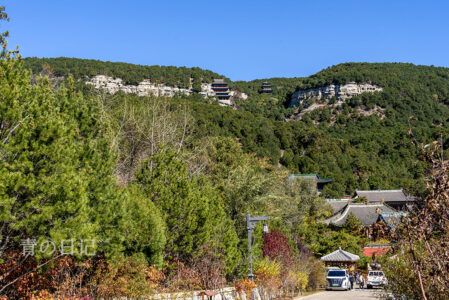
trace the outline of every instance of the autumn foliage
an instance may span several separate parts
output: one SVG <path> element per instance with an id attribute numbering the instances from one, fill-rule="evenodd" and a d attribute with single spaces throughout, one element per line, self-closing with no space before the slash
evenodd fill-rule
<path id="1" fill-rule="evenodd" d="M 404 220 L 404 224 L 395 230 L 392 237 L 399 242 L 394 249 L 394 256 L 384 263 L 387 273 L 391 274 L 390 287 L 394 294 L 412 299 L 448 299 L 449 275 L 449 161 L 444 161 L 440 158 L 436 158 L 440 147 L 436 147 L 426 156 L 433 167 L 430 174 L 428 184 L 428 194 L 411 214 Z"/>
<path id="2" fill-rule="evenodd" d="M 275 230 L 271 232 L 264 235 L 263 250 L 263 255 L 268 258 L 272 260 L 278 260 L 287 265 L 293 262 L 292 251 L 289 244 L 288 239 L 282 232 Z"/>

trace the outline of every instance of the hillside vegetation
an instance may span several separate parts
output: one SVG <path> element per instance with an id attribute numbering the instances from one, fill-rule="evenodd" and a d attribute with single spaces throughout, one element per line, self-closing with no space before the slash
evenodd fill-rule
<path id="1" fill-rule="evenodd" d="M 279 148 L 285 151 L 280 162 L 292 170 L 302 172 L 316 172 L 336 179 L 326 193 L 335 196 L 350 192 L 357 188 L 368 188 L 375 189 L 404 187 L 413 193 L 419 193 L 423 187 L 422 177 L 425 166 L 418 160 L 418 153 L 414 143 L 425 143 L 447 135 L 449 87 L 449 69 L 396 63 L 349 63 L 331 67 L 307 78 L 283 79 L 273 79 L 274 96 L 258 95 L 250 97 L 249 101 L 241 106 L 243 109 L 274 119 L 288 118 L 293 111 L 281 107 L 290 99 L 282 98 L 283 93 L 276 93 L 276 86 L 296 86 L 296 88 L 307 88 L 321 86 L 332 83 L 363 82 L 371 82 L 384 88 L 383 93 L 365 94 L 348 99 L 343 105 L 336 107 L 329 104 L 306 114 L 301 121 L 279 122 L 276 126 Z M 237 84 L 246 86 L 246 92 L 255 91 L 261 81 Z M 364 114 L 377 107 L 382 109 L 384 116 Z M 445 142 L 445 150 L 449 145 Z"/>
<path id="2" fill-rule="evenodd" d="M 403 188 L 417 195 L 425 189 L 423 180 L 425 164 L 420 161 L 416 143 L 426 143 L 448 134 L 447 125 L 449 113 L 449 69 L 445 68 L 398 63 L 347 63 L 328 68 L 307 78 L 279 78 L 230 83 L 235 87 L 250 95 L 249 99 L 238 103 L 238 111 L 205 102 L 194 96 L 183 100 L 190 107 L 195 125 L 191 130 L 196 138 L 207 136 L 224 136 L 237 138 L 246 152 L 269 158 L 273 164 L 279 163 L 293 172 L 314 173 L 333 178 L 334 182 L 326 187 L 324 195 L 335 197 L 350 194 L 356 189 L 370 189 Z M 289 96 L 295 89 L 315 87 L 333 83 L 346 83 L 351 81 L 360 82 L 370 82 L 384 88 L 382 93 L 364 94 L 351 98 L 339 107 L 328 105 L 308 113 L 299 121 L 287 121 L 295 110 L 286 108 Z M 33 70 L 40 70 L 48 63 L 57 75 L 59 64 L 64 65 L 64 74 L 91 75 L 93 71 L 100 75 L 107 66 L 107 70 L 120 70 L 125 66 L 138 69 L 143 67 L 125 64 L 66 59 L 24 59 L 27 66 L 34 65 Z M 187 79 L 189 75 L 183 72 L 191 69 L 164 67 L 168 78 L 180 76 L 179 82 Z M 262 81 L 271 82 L 274 91 L 272 95 L 261 95 L 257 93 Z M 369 114 L 375 108 L 380 108 L 384 115 Z M 217 74 L 200 71 L 204 73 L 211 78 Z M 126 76 L 136 76 L 127 71 Z M 95 64 L 102 66 L 96 69 Z"/>
<path id="3" fill-rule="evenodd" d="M 361 239 L 351 237 L 345 232 L 333 232 L 318 221 L 328 213 L 323 201 L 307 186 L 289 183 L 287 170 L 269 163 L 262 151 L 258 156 L 243 148 L 231 130 L 228 134 L 205 134 L 201 125 L 213 124 L 213 120 L 202 110 L 208 108 L 218 114 L 230 112 L 234 120 L 241 114 L 256 118 L 249 112 L 237 112 L 192 99 L 157 98 L 123 94 L 103 95 L 96 92 L 79 90 L 72 76 L 55 87 L 47 77 L 32 76 L 16 53 L 6 53 L 0 59 L 1 119 L 0 208 L 2 262 L 0 266 L 0 293 L 11 298 L 30 298 L 33 294 L 45 299 L 54 294 L 63 297 L 93 295 L 98 298 L 137 297 L 151 293 L 153 289 L 188 290 L 218 288 L 246 276 L 247 260 L 245 213 L 270 215 L 270 227 L 274 235 L 284 240 L 282 262 L 262 260 L 262 227 L 256 228 L 254 258 L 258 265 L 254 272 L 265 272 L 262 263 L 273 264 L 285 274 L 303 278 L 300 285 L 295 281 L 289 285 L 295 289 L 315 288 L 322 283 L 323 267 L 312 253 L 325 253 L 343 240 L 347 248 L 358 251 Z M 74 248 L 55 247 L 73 242 Z M 31 247 L 27 253 L 22 248 L 25 244 Z M 267 118 L 260 117 L 260 122 L 269 122 Z M 281 273 L 273 274 L 280 280 Z"/>
<path id="4" fill-rule="evenodd" d="M 201 84 L 224 76 L 201 68 L 147 66 L 71 58 L 22 58 L 19 51 L 10 51 L 7 44 L 8 32 L 0 32 L 0 232 L 0 299 L 145 299 L 177 292 L 215 290 L 234 285 L 240 299 L 251 299 L 256 286 L 263 299 L 293 299 L 307 291 L 316 291 L 326 286 L 325 265 L 319 258 L 340 248 L 360 256 L 356 264 L 359 270 L 367 270 L 370 262 L 378 262 L 376 255 L 364 257 L 362 248 L 368 244 L 389 244 L 391 250 L 380 262 L 388 277 L 388 293 L 399 299 L 448 299 L 449 225 L 449 150 L 449 69 L 400 63 L 347 63 L 333 66 L 305 78 L 273 78 L 246 82 L 226 80 L 233 89 L 247 93 L 250 97 L 223 108 L 214 98 L 200 95 Z M 398 225 L 376 208 L 377 222 L 369 226 L 364 219 L 350 212 L 341 228 L 325 222 L 334 212 L 325 197 L 337 198 L 354 193 L 354 189 L 400 189 L 417 196 L 414 207 L 404 213 Z M 86 79 L 98 74 L 121 78 L 124 84 L 137 84 L 144 79 L 170 86 L 192 89 L 192 93 L 176 94 L 172 97 L 140 96 L 124 92 L 139 89 L 129 88 L 111 94 L 86 83 Z M 340 102 L 338 98 L 309 99 L 295 107 L 289 104 L 292 93 L 298 90 L 354 82 L 375 84 L 383 89 L 364 88 L 366 92 Z M 299 179 L 291 173 L 314 173 L 334 179 L 319 194 L 315 182 Z M 258 94 L 263 81 L 271 82 L 273 94 Z M 4 6 L 0 6 L 0 22 L 9 20 Z M 252 228 L 249 215 L 261 221 Z M 362 196 L 353 202 L 365 202 Z"/>
<path id="5" fill-rule="evenodd" d="M 313 289 L 321 284 L 323 267 L 315 258 L 340 247 L 358 254 L 365 240 L 348 229 L 333 231 L 320 221 L 330 214 L 324 202 L 306 183 L 287 181 L 290 172 L 317 173 L 335 180 L 324 189 L 324 197 L 339 197 L 359 189 L 404 188 L 412 194 L 424 193 L 424 179 L 428 163 L 420 159 L 419 143 L 427 143 L 447 134 L 448 102 L 448 69 L 398 64 L 344 64 L 327 69 L 309 78 L 272 80 L 275 91 L 294 83 L 299 87 L 313 87 L 333 82 L 368 81 L 383 86 L 384 92 L 354 97 L 339 107 L 328 105 L 307 114 L 300 120 L 289 119 L 294 111 L 285 108 L 286 94 L 261 95 L 251 92 L 249 100 L 238 103 L 239 109 L 224 107 L 198 96 L 168 98 L 146 97 L 120 93 L 110 95 L 78 85 L 76 78 L 103 73 L 105 69 L 77 65 L 73 59 L 60 71 L 46 63 L 50 60 L 22 59 L 6 52 L 0 60 L 2 105 L 0 109 L 2 139 L 0 172 L 3 179 L 0 186 L 3 248 L 8 255 L 2 266 L 4 272 L 24 259 L 28 263 L 19 265 L 1 279 L 6 294 L 19 298 L 44 289 L 62 295 L 87 293 L 92 288 L 99 297 L 126 296 L 134 297 L 149 292 L 148 280 L 155 288 L 186 289 L 213 288 L 243 277 L 247 270 L 245 213 L 269 215 L 272 233 L 263 239 L 260 227 L 256 232 L 255 256 L 256 270 L 262 279 L 266 270 L 280 270 L 273 277 L 298 290 Z M 68 239 L 101 241 L 92 246 L 94 257 L 82 252 L 62 260 L 53 253 L 43 252 L 36 258 L 22 257 L 21 240 L 34 238 L 40 247 L 48 238 L 58 244 Z M 35 72 L 66 77 L 56 87 L 45 77 L 33 75 L 28 70 L 31 61 Z M 161 67 L 168 77 L 181 81 L 193 75 Z M 384 116 L 359 114 L 375 106 L 383 109 Z M 112 71 L 128 65 L 97 62 Z M 77 282 L 83 277 L 83 288 L 72 286 L 66 282 Z M 42 278 L 53 278 L 51 286 Z M 40 270 L 42 261 L 49 266 Z M 289 276 L 303 279 L 294 282 Z"/>
<path id="6" fill-rule="evenodd" d="M 184 67 L 164 66 L 148 66 L 117 62 L 106 62 L 97 60 L 70 58 L 63 57 L 57 58 L 36 58 L 32 57 L 24 59 L 26 66 L 33 71 L 34 74 L 51 74 L 55 76 L 62 76 L 66 77 L 70 75 L 77 79 L 99 75 L 105 75 L 117 78 L 121 78 L 126 84 L 136 85 L 144 79 L 150 79 L 154 82 L 182 88 L 189 88 L 191 78 L 198 83 L 205 82 L 211 82 L 213 78 L 222 78 L 223 76 L 213 72 L 195 67 L 191 68 Z"/>

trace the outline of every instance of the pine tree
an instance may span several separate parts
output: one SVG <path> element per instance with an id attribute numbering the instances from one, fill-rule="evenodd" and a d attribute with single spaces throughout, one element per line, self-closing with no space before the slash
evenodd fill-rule
<path id="1" fill-rule="evenodd" d="M 158 153 L 145 162 L 142 168 L 137 175 L 137 180 L 149 199 L 154 202 L 161 211 L 167 226 L 167 235 L 166 253 L 169 259 L 180 259 L 185 261 L 194 256 L 201 256 L 201 250 L 204 246 L 211 247 L 228 263 L 228 271 L 231 272 L 236 265 L 238 257 L 237 246 L 238 240 L 231 221 L 224 212 L 223 203 L 219 195 L 204 178 L 191 178 L 185 164 L 178 157 L 177 153 L 170 150 L 166 150 Z"/>
<path id="2" fill-rule="evenodd" d="M 98 158 L 90 157 L 92 148 L 96 146 L 95 142 L 87 141 L 83 128 L 79 126 L 77 118 L 81 118 L 83 111 L 82 97 L 65 88 L 55 93 L 46 79 L 42 79 L 32 86 L 30 75 L 24 68 L 22 62 L 14 57 L 8 57 L 0 61 L 0 80 L 1 100 L 0 115 L 2 133 L 0 172 L 2 179 L 1 191 L 2 215 L 10 231 L 14 231 L 19 236 L 39 239 L 50 238 L 57 243 L 70 239 L 96 239 L 97 226 L 93 220 L 91 202 L 96 201 L 95 196 L 90 193 L 93 188 L 92 166 Z"/>

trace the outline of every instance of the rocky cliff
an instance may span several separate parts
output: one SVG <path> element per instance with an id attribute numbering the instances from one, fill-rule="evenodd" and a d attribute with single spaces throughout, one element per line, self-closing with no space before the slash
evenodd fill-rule
<path id="1" fill-rule="evenodd" d="M 299 90 L 293 93 L 290 102 L 290 106 L 295 106 L 299 105 L 302 101 L 310 99 L 315 100 L 329 100 L 335 97 L 339 101 L 343 101 L 361 93 L 371 93 L 383 91 L 382 87 L 377 86 L 369 83 L 360 83 L 350 82 L 344 85 L 334 84 L 314 88 Z"/>
<path id="2" fill-rule="evenodd" d="M 177 94 L 190 95 L 192 90 L 174 87 L 167 86 L 162 84 L 153 84 L 150 80 L 146 79 L 141 82 L 137 85 L 124 85 L 121 78 L 115 78 L 103 75 L 97 75 L 88 80 L 85 84 L 93 85 L 95 88 L 104 90 L 111 94 L 117 93 L 119 91 L 126 93 L 132 93 L 137 95 L 142 96 L 172 97 Z"/>
<path id="3" fill-rule="evenodd" d="M 171 97 L 177 95 L 188 95 L 192 94 L 192 89 L 187 89 L 152 83 L 148 78 L 144 80 L 137 85 L 127 85 L 123 84 L 123 80 L 119 78 L 115 78 L 103 75 L 96 75 L 84 83 L 91 85 L 97 89 L 103 90 L 113 95 L 119 91 L 126 93 L 135 94 L 142 96 Z M 237 91 L 230 90 L 229 94 L 231 95 L 231 99 L 222 103 L 223 105 L 232 106 L 234 99 L 241 99 L 245 100 L 249 97 L 245 94 Z M 202 91 L 199 93 L 204 97 L 215 97 L 215 93 L 212 89 L 211 84 L 207 83 L 203 83 L 201 86 Z"/>

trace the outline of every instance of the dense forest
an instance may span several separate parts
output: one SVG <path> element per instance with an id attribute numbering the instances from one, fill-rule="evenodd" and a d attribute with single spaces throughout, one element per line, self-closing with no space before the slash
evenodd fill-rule
<path id="1" fill-rule="evenodd" d="M 390 291 L 398 297 L 447 299 L 447 263 L 449 183 L 448 173 L 449 97 L 449 68 L 398 63 L 348 63 L 332 66 L 309 77 L 261 79 L 247 82 L 225 79 L 232 89 L 248 94 L 248 99 L 238 101 L 231 107 L 220 106 L 213 98 L 204 98 L 198 93 L 202 84 L 224 76 L 200 68 L 148 66 L 74 58 L 23 58 L 18 51 L 7 50 L 8 32 L 0 34 L 0 238 L 0 299 L 80 299 L 145 298 L 154 293 L 218 289 L 233 285 L 238 293 L 251 293 L 256 285 L 267 298 L 292 298 L 305 291 L 314 291 L 325 286 L 325 266 L 318 258 L 339 248 L 361 256 L 357 266 L 365 269 L 370 258 L 362 256 L 362 249 L 368 242 L 390 244 L 397 259 L 388 258 L 384 270 L 389 275 Z M 381 236 L 366 234 L 366 228 L 355 215 L 349 215 L 345 224 L 338 228 L 327 225 L 324 220 L 333 214 L 325 199 L 354 194 L 355 189 L 400 189 L 417 196 L 415 208 L 403 215 L 402 223 Z M 171 86 L 192 88 L 193 94 L 170 97 L 140 96 L 120 92 L 109 94 L 85 84 L 86 79 L 99 74 L 120 78 L 127 84 L 136 84 L 145 79 Z M 348 82 L 371 83 L 383 87 L 381 92 L 360 94 L 337 104 L 337 99 L 315 100 L 317 109 L 307 110 L 303 103 L 293 108 L 290 104 L 291 95 L 298 90 Z M 260 223 L 254 228 L 252 256 L 254 278 L 249 279 L 248 215 L 268 217 L 265 224 Z M 318 194 L 314 182 L 292 178 L 291 173 L 314 173 L 334 179 Z M 269 94 L 260 94 L 262 82 L 269 82 L 274 90 Z M 9 20 L 4 7 L 0 5 L 0 21 Z"/>
<path id="2" fill-rule="evenodd" d="M 148 67 L 126 64 L 70 59 L 22 59 L 18 53 L 5 52 L 0 61 L 2 161 L 0 165 L 1 183 L 2 252 L 7 254 L 0 268 L 6 275 L 1 278 L 2 292 L 16 299 L 37 291 L 54 295 L 93 294 L 101 297 L 138 296 L 151 290 L 179 290 L 218 287 L 230 282 L 246 284 L 247 260 L 245 213 L 270 215 L 270 233 L 263 235 L 259 226 L 256 231 L 254 257 L 256 274 L 297 290 L 313 289 L 322 284 L 323 267 L 315 258 L 340 247 L 358 254 L 366 240 L 349 225 L 336 232 L 320 221 L 331 213 L 322 197 L 340 197 L 357 189 L 375 189 L 404 188 L 411 194 L 419 195 L 425 192 L 425 176 L 429 165 L 422 157 L 421 145 L 442 138 L 447 149 L 449 69 L 401 64 L 344 64 L 331 67 L 308 78 L 267 79 L 273 86 L 274 94 L 258 94 L 261 82 L 230 82 L 231 86 L 249 94 L 249 98 L 238 102 L 235 108 L 223 107 L 196 94 L 171 98 L 143 97 L 121 93 L 110 95 L 83 85 L 83 79 L 96 73 L 120 77 L 131 84 L 149 76 L 167 84 L 185 85 L 194 77 L 206 82 L 219 75 L 194 68 Z M 297 89 L 350 81 L 371 82 L 384 87 L 382 92 L 355 96 L 339 106 L 325 105 L 298 118 L 302 107 L 287 107 L 290 95 Z M 92 256 L 84 250 L 62 258 L 49 251 L 42 251 L 35 257 L 24 256 L 20 250 L 25 238 L 41 248 L 50 240 L 58 245 L 68 240 L 98 241 L 91 246 Z M 335 179 L 319 196 L 307 182 L 287 180 L 292 173 L 315 173 Z M 82 287 L 72 284 L 78 280 L 84 281 Z M 365 113 L 377 108 L 380 114 Z"/>
<path id="3" fill-rule="evenodd" d="M 248 100 L 239 102 L 240 111 L 233 111 L 222 109 L 222 113 L 212 110 L 201 108 L 202 113 L 197 115 L 200 120 L 205 113 L 207 118 L 200 125 L 212 120 L 204 129 L 215 134 L 231 134 L 239 138 L 246 150 L 271 158 L 274 163 L 279 162 L 293 172 L 310 173 L 315 172 L 334 179 L 333 183 L 327 186 L 325 195 L 335 197 L 350 194 L 356 189 L 373 189 L 404 188 L 413 194 L 418 194 L 424 190 L 423 176 L 426 166 L 419 159 L 419 144 L 424 144 L 442 137 L 445 150 L 449 145 L 446 138 L 448 134 L 447 125 L 449 113 L 449 69 L 405 64 L 386 64 L 351 63 L 334 66 L 307 78 L 263 80 L 271 82 L 274 91 L 272 95 L 262 95 L 256 94 L 261 82 L 237 83 L 243 90 L 251 95 Z M 295 90 L 291 87 L 302 88 L 315 87 L 333 83 L 345 83 L 350 81 L 375 83 L 384 88 L 383 93 L 367 94 L 353 97 L 337 108 L 329 105 L 305 114 L 299 122 L 294 119 L 295 108 L 287 108 L 288 98 L 284 88 L 290 86 L 290 94 Z M 374 108 L 379 108 L 384 114 L 369 114 Z"/>
<path id="4" fill-rule="evenodd" d="M 351 193 L 356 189 L 372 189 L 405 188 L 410 194 L 420 194 L 424 189 L 423 177 L 426 165 L 419 160 L 419 145 L 442 137 L 446 142 L 449 98 L 449 69 L 400 63 L 348 63 L 331 67 L 307 78 L 279 78 L 258 80 L 247 82 L 230 82 L 231 86 L 249 94 L 249 99 L 237 102 L 238 111 L 207 103 L 197 96 L 181 99 L 192 111 L 196 125 L 191 132 L 198 138 L 206 136 L 222 136 L 238 138 L 244 151 L 268 158 L 273 164 L 280 163 L 292 172 L 315 173 L 335 179 L 333 183 L 327 186 L 324 195 L 330 197 L 339 197 Z M 57 75 L 73 74 L 79 77 L 105 73 L 124 78 L 129 81 L 130 76 L 147 76 L 149 70 L 159 70 L 158 77 L 162 82 L 171 82 L 176 78 L 177 82 L 188 82 L 190 77 L 212 78 L 219 76 L 212 72 L 194 69 L 198 74 L 192 76 L 192 69 L 180 68 L 143 67 L 127 64 L 68 59 L 27 59 L 24 64 L 36 72 L 42 72 L 46 65 Z M 296 89 L 321 86 L 332 83 L 346 83 L 351 81 L 374 83 L 384 88 L 382 93 L 356 95 L 338 107 L 328 105 L 305 114 L 299 122 L 294 117 L 299 108 L 288 108 L 289 97 Z M 274 94 L 258 94 L 262 81 L 271 82 Z M 378 109 L 382 114 L 370 114 L 373 109 Z"/>
<path id="5" fill-rule="evenodd" d="M 121 78 L 126 84 L 136 85 L 144 79 L 150 79 L 154 82 L 182 88 L 189 88 L 191 77 L 195 83 L 207 82 L 211 82 L 213 78 L 222 78 L 223 76 L 213 72 L 195 67 L 191 68 L 184 67 L 164 66 L 147 66 L 116 62 L 105 62 L 97 60 L 70 58 L 61 57 L 59 58 L 27 58 L 24 60 L 27 67 L 37 74 L 44 72 L 50 73 L 56 76 L 62 76 L 66 77 L 70 75 L 77 79 L 99 75 L 105 75 L 117 78 Z"/>
<path id="6" fill-rule="evenodd" d="M 73 77 L 69 77 L 57 87 L 46 77 L 33 76 L 17 53 L 7 53 L 0 59 L 1 119 L 1 150 L 0 175 L 2 255 L 0 293 L 13 298 L 48 297 L 52 295 L 94 295 L 100 297 L 128 296 L 137 297 L 155 290 L 184 290 L 220 287 L 246 277 L 247 259 L 245 213 L 270 215 L 270 233 L 262 236 L 261 226 L 256 229 L 254 257 L 256 263 L 254 272 L 261 278 L 268 276 L 281 280 L 293 290 L 315 289 L 323 281 L 323 267 L 314 256 L 327 252 L 343 242 L 346 248 L 358 251 L 363 239 L 351 236 L 347 231 L 334 232 L 318 221 L 329 213 L 325 203 L 307 183 L 287 181 L 288 170 L 272 164 L 261 151 L 258 156 L 243 148 L 234 134 L 205 133 L 201 122 L 213 123 L 201 110 L 208 105 L 195 100 L 146 97 L 122 94 L 104 95 L 79 89 Z M 215 105 L 209 106 L 219 113 L 228 112 Z M 32 253 L 22 250 L 25 244 L 33 249 Z"/>

